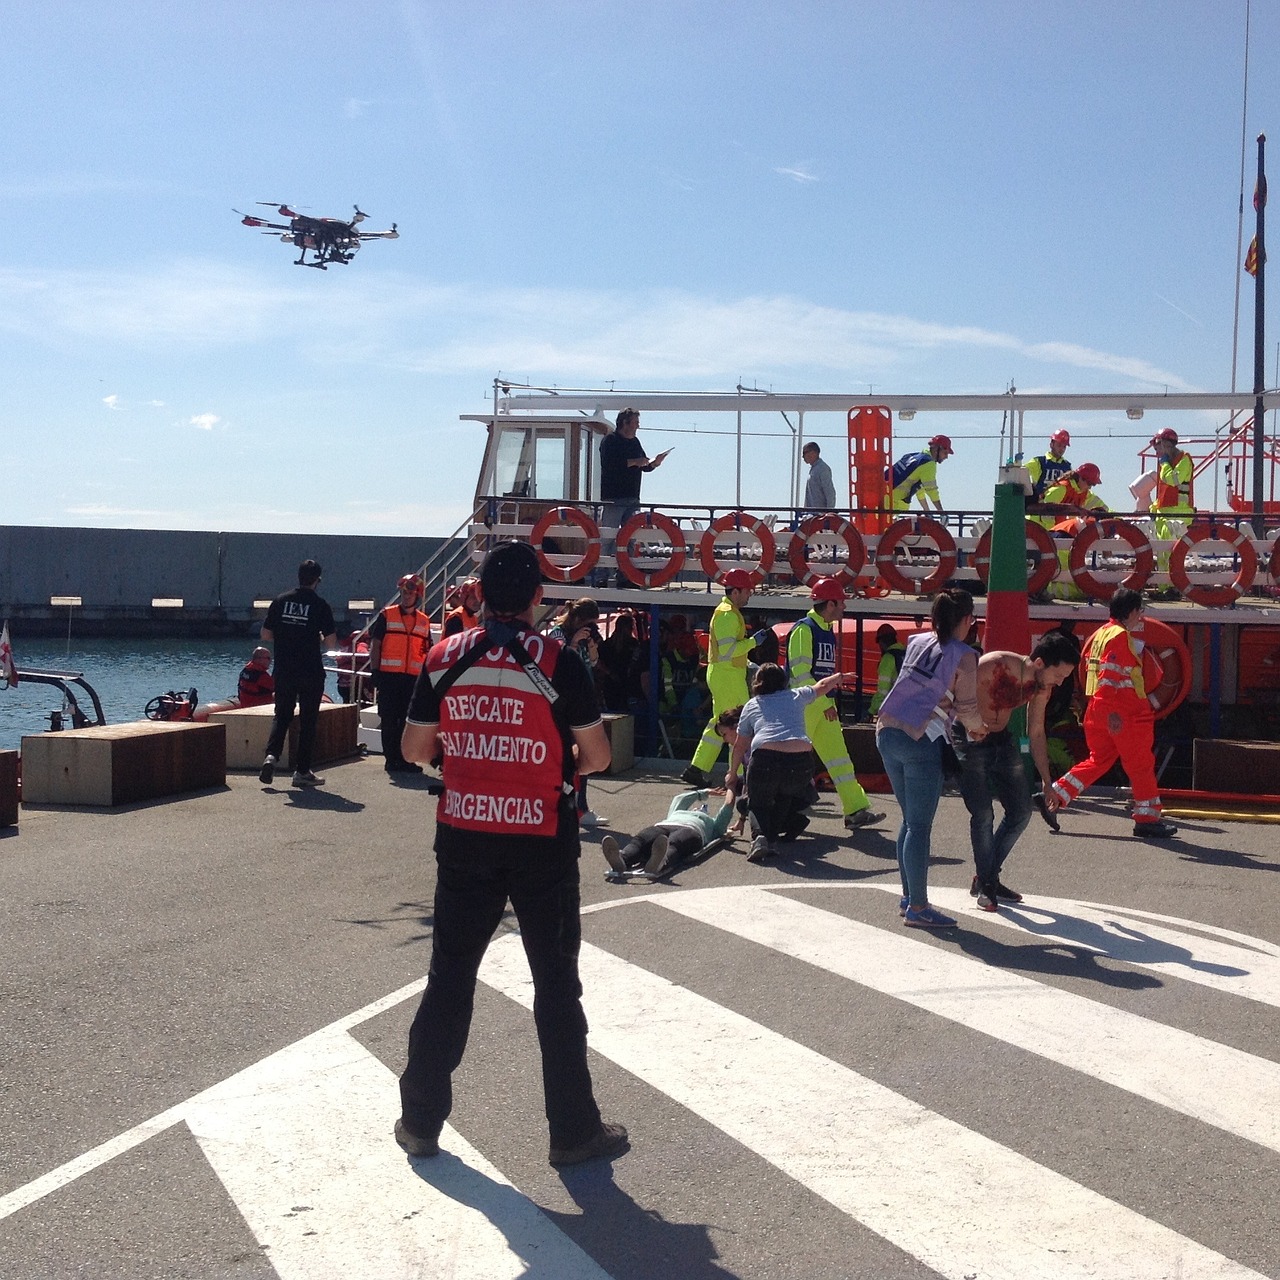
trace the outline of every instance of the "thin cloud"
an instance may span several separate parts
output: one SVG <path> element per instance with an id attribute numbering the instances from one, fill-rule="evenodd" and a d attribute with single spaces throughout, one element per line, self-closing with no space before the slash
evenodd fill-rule
<path id="1" fill-rule="evenodd" d="M 357 119 L 363 117 L 373 104 L 373 100 L 368 100 L 351 97 L 346 99 L 343 105 L 343 115 L 349 119 Z"/>
<path id="2" fill-rule="evenodd" d="M 793 167 L 775 167 L 774 172 L 782 176 L 787 177 L 798 183 L 805 184 L 818 182 L 819 178 L 805 165 L 801 164 Z"/>
<path id="3" fill-rule="evenodd" d="M 189 419 L 189 425 L 194 426 L 202 430 L 210 431 L 222 420 L 218 415 L 207 412 L 202 414 L 196 415 Z"/>
<path id="4" fill-rule="evenodd" d="M 116 411 L 121 411 L 123 407 L 120 402 L 120 396 L 114 393 L 102 398 L 102 402 L 106 405 L 109 410 Z"/>

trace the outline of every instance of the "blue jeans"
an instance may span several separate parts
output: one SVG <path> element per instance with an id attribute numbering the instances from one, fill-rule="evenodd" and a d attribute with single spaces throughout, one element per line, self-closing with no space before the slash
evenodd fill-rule
<path id="1" fill-rule="evenodd" d="M 990 734 L 980 742 L 970 742 L 961 727 L 953 731 L 952 744 L 961 763 L 960 790 L 970 817 L 971 840 L 977 877 L 980 885 L 996 885 L 1003 865 L 1017 840 L 1029 823 L 1032 812 L 1031 790 L 1023 765 L 1019 743 L 1008 729 Z M 1003 809 L 1003 818 L 995 828 L 993 799 L 999 801 Z"/>
<path id="2" fill-rule="evenodd" d="M 903 893 L 915 910 L 928 905 L 928 876 L 932 823 L 943 789 L 942 740 L 923 737 L 917 741 L 900 729 L 885 727 L 878 730 L 876 740 L 893 792 L 902 809 L 903 819 L 896 841 Z"/>

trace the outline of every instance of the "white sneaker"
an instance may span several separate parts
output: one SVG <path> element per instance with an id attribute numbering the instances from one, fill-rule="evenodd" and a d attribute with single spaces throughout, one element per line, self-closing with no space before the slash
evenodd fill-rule
<path id="1" fill-rule="evenodd" d="M 607 820 L 591 810 L 587 810 L 579 816 L 579 825 L 583 828 L 594 828 L 607 825 Z"/>

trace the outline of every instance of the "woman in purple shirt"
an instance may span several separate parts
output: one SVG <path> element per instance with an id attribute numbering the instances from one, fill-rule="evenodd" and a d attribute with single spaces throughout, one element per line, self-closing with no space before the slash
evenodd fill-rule
<path id="1" fill-rule="evenodd" d="M 932 633 L 911 637 L 900 673 L 882 705 L 877 720 L 876 742 L 904 818 L 897 836 L 897 853 L 903 892 L 899 908 L 906 926 L 938 929 L 956 925 L 956 920 L 933 909 L 928 903 L 928 874 L 932 823 L 943 788 L 943 744 L 949 737 L 951 724 L 958 718 L 974 741 L 986 735 L 977 700 L 977 653 L 964 642 L 974 618 L 972 598 L 967 591 L 952 589 L 938 593 L 931 610 Z"/>

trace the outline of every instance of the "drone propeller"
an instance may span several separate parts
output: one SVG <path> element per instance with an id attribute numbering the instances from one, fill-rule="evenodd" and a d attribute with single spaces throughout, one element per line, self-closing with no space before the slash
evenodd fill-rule
<path id="1" fill-rule="evenodd" d="M 352 220 L 352 225 L 354 225 L 365 220 L 368 215 L 361 211 L 358 205 L 354 205 L 354 216 Z"/>
<path id="2" fill-rule="evenodd" d="M 274 207 L 281 215 L 292 219 L 301 216 L 286 204 L 279 202 L 260 202 L 257 204 L 267 207 Z"/>

